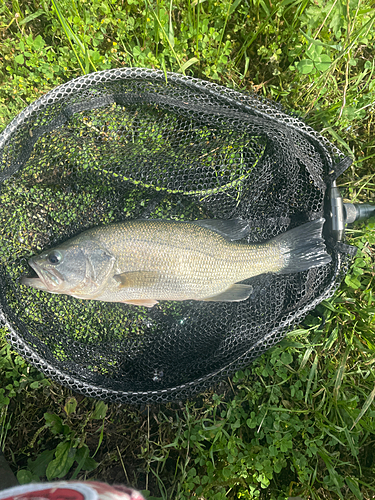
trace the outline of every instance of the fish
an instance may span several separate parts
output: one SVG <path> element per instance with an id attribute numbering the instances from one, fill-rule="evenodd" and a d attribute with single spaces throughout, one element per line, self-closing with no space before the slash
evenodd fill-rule
<path id="1" fill-rule="evenodd" d="M 185 221 L 150 219 L 135 219 L 92 228 L 85 231 L 54 248 L 45 251 L 38 256 L 34 256 L 28 261 L 34 272 L 33 276 L 22 276 L 21 284 L 51 293 L 71 295 L 75 298 L 108 302 L 120 302 L 139 306 L 152 307 L 160 301 L 177 301 L 194 300 L 198 301 L 237 302 L 247 300 L 254 290 L 251 284 L 240 282 L 265 273 L 287 274 L 299 272 L 328 264 L 331 260 L 326 248 L 322 233 L 324 218 L 319 218 L 286 231 L 263 243 L 250 244 L 245 239 L 250 231 L 248 223 L 241 219 L 208 219 L 193 221 Z"/>

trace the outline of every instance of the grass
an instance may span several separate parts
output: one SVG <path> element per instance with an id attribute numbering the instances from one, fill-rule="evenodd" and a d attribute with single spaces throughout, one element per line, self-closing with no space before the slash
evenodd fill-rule
<path id="1" fill-rule="evenodd" d="M 1 328 L 0 444 L 21 483 L 40 478 L 96 478 L 113 482 L 129 483 L 148 492 L 148 498 L 177 499 L 203 498 L 208 500 L 265 498 L 282 499 L 300 494 L 307 499 L 369 499 L 375 497 L 374 462 L 375 421 L 374 398 L 375 327 L 374 278 L 375 222 L 370 220 L 347 231 L 349 242 L 359 247 L 357 257 L 335 296 L 322 304 L 277 346 L 247 368 L 208 393 L 187 404 L 137 409 L 108 405 L 75 394 L 51 382 L 10 349 L 5 339 L 5 329 Z M 294 110 L 356 161 L 338 181 L 346 201 L 375 203 L 374 146 L 375 63 L 374 58 L 375 15 L 370 1 L 317 0 L 191 1 L 108 1 L 77 2 L 65 0 L 5 1 L 0 7 L 0 130 L 27 105 L 55 86 L 84 73 L 122 66 L 139 66 L 179 72 L 214 81 L 230 87 L 255 91 Z M 55 211 L 64 224 L 64 199 Z"/>

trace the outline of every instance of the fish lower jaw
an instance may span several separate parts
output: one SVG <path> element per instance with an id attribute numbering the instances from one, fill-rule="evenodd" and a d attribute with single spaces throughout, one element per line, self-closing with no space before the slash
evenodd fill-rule
<path id="1" fill-rule="evenodd" d="M 20 283 L 23 285 L 37 289 L 44 291 L 49 291 L 44 281 L 38 277 L 30 277 L 24 276 L 20 278 Z"/>

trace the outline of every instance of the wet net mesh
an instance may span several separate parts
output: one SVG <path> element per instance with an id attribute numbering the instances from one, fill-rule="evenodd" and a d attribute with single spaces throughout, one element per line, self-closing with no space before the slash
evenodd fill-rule
<path id="1" fill-rule="evenodd" d="M 125 403 L 164 402 L 189 398 L 249 363 L 280 340 L 288 329 L 337 288 L 350 260 L 348 246 L 327 244 L 333 260 L 331 264 L 305 272 L 288 275 L 263 275 L 251 280 L 254 292 L 248 300 L 236 303 L 162 302 L 150 309 L 122 304 L 80 300 L 69 296 L 49 294 L 21 285 L 18 279 L 29 271 L 27 259 L 91 227 L 128 219 L 147 218 L 190 220 L 209 218 L 243 218 L 251 227 L 248 242 L 262 242 L 282 232 L 323 215 L 327 185 L 335 177 L 344 158 L 340 151 L 299 119 L 286 113 L 276 105 L 253 95 L 246 95 L 210 83 L 179 75 L 143 69 L 122 69 L 96 73 L 79 78 L 56 88 L 27 108 L 5 129 L 0 138 L 0 317 L 9 330 L 8 339 L 15 349 L 49 377 L 85 395 Z"/>

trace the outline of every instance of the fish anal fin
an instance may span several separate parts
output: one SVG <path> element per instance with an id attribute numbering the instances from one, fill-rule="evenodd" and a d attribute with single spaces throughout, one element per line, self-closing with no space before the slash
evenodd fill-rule
<path id="1" fill-rule="evenodd" d="M 123 301 L 123 303 L 135 305 L 140 306 L 144 306 L 150 308 L 157 304 L 158 302 L 157 300 L 151 299 L 140 299 L 136 300 L 129 300 Z"/>
<path id="2" fill-rule="evenodd" d="M 232 284 L 228 289 L 221 293 L 214 296 L 203 299 L 204 301 L 223 302 L 236 302 L 245 300 L 251 295 L 253 291 L 253 287 L 251 285 L 241 284 Z"/>
<path id="3" fill-rule="evenodd" d="M 126 272 L 112 276 L 119 284 L 119 288 L 136 287 L 146 287 L 151 286 L 158 282 L 160 278 L 160 275 L 158 271 L 149 271 L 142 270 L 138 271 L 134 271 Z"/>

